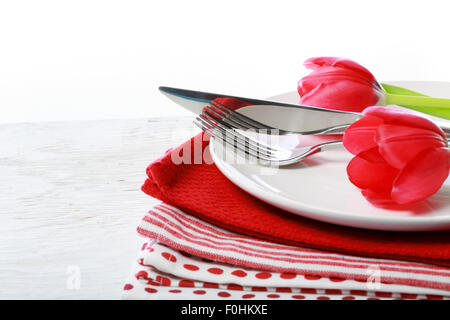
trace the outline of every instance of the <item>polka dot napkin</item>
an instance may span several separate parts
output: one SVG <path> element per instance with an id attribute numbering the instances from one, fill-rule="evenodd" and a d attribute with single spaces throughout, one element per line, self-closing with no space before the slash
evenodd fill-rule
<path id="1" fill-rule="evenodd" d="M 134 267 L 124 287 L 124 299 L 329 299 L 446 299 L 450 294 L 450 269 L 431 265 L 401 261 L 359 257 L 278 244 L 245 236 L 225 230 L 188 215 L 176 208 L 165 204 L 161 204 L 152 209 L 143 219 L 138 229 L 139 233 L 148 238 L 142 247 Z"/>
<path id="2" fill-rule="evenodd" d="M 191 300 L 228 299 L 302 299 L 325 300 L 359 300 L 400 299 L 448 299 L 435 290 L 426 290 L 418 295 L 413 288 L 408 286 L 380 285 L 375 289 L 363 282 L 334 278 L 271 272 L 239 267 L 189 255 L 183 252 L 175 250 L 153 240 L 143 244 L 141 251 L 133 270 L 124 286 L 123 299 L 187 299 Z"/>

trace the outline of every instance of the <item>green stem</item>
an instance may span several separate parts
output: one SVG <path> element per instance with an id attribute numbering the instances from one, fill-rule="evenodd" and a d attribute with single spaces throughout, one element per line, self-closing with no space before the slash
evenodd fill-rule
<path id="1" fill-rule="evenodd" d="M 394 104 L 404 106 L 406 107 L 409 106 L 436 107 L 441 108 L 450 108 L 450 99 L 436 98 L 429 97 L 423 96 L 418 96 L 404 95 L 392 94 L 386 93 L 386 104 Z"/>
<path id="2" fill-rule="evenodd" d="M 386 105 L 394 104 L 432 115 L 446 119 L 450 119 L 450 99 L 436 98 L 426 96 L 404 95 L 387 93 L 385 94 L 386 100 Z"/>
<path id="3" fill-rule="evenodd" d="M 426 95 L 421 93 L 405 88 L 397 86 L 391 84 L 381 83 L 381 85 L 387 93 L 401 95 L 420 96 L 428 96 Z"/>

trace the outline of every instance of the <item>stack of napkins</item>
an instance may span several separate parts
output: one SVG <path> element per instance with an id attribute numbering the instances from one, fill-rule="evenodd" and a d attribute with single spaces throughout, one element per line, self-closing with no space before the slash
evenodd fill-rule
<path id="1" fill-rule="evenodd" d="M 146 194 L 163 201 L 144 217 L 138 229 L 139 234 L 146 238 L 129 278 L 124 286 L 124 298 L 137 299 L 381 299 L 445 299 L 450 296 L 450 232 L 383 232 L 344 227 L 307 219 L 281 210 L 255 198 L 242 190 L 227 179 L 212 162 L 208 152 L 209 139 L 203 132 L 180 146 L 169 150 L 159 159 L 150 164 L 147 170 L 148 178 L 141 188 Z"/>
<path id="2" fill-rule="evenodd" d="M 140 251 L 134 267 L 124 287 L 123 299 L 313 299 L 324 300 L 335 299 L 344 300 L 369 299 L 446 299 L 450 292 L 450 272 L 448 268 L 412 262 L 360 257 L 280 244 L 258 239 L 228 231 L 205 222 L 167 204 L 160 204 L 151 210 L 143 219 L 138 229 L 139 234 L 147 238 Z"/>

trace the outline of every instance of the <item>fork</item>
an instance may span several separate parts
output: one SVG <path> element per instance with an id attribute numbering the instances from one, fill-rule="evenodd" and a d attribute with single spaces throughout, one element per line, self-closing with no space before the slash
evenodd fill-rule
<path id="1" fill-rule="evenodd" d="M 233 147 L 235 151 L 243 155 L 256 160 L 263 165 L 278 166 L 284 166 L 299 162 L 309 156 L 318 152 L 338 147 L 342 145 L 342 141 L 333 141 L 310 146 L 291 148 L 283 148 L 275 147 L 268 142 L 262 142 L 263 138 L 270 139 L 277 135 L 269 134 L 265 134 L 268 130 L 266 126 L 261 127 L 257 122 L 244 116 L 239 119 L 239 124 L 243 129 L 247 130 L 245 135 L 238 129 L 231 125 L 237 123 L 228 118 L 221 118 L 220 112 L 207 107 L 194 121 L 198 127 L 220 141 Z M 259 135 L 259 139 L 255 139 L 251 135 L 255 133 Z"/>
<path id="2" fill-rule="evenodd" d="M 215 114 L 221 113 L 222 118 L 221 120 L 231 125 L 235 128 L 239 128 L 236 124 L 241 124 L 243 128 L 249 129 L 254 128 L 276 130 L 277 134 L 280 135 L 299 134 L 306 135 L 333 134 L 343 134 L 351 123 L 342 125 L 337 125 L 314 130 L 297 131 L 293 132 L 274 128 L 256 121 L 252 119 L 221 104 L 214 101 L 211 102 L 204 110 L 204 112 L 217 113 Z M 447 137 L 450 138 L 450 128 L 447 120 L 439 119 L 429 119 L 431 120 L 441 127 Z M 220 109 L 220 112 L 216 111 Z M 361 119 L 363 116 L 361 113 Z"/>
<path id="3" fill-rule="evenodd" d="M 317 134 L 343 134 L 345 130 L 350 124 L 342 125 L 337 125 L 314 130 L 298 132 L 293 132 L 271 127 L 254 120 L 223 105 L 214 101 L 212 101 L 204 108 L 203 113 L 214 119 L 216 121 L 222 124 L 233 128 L 248 129 L 261 129 L 276 130 L 277 135 L 300 134 L 310 135 Z"/>
<path id="4" fill-rule="evenodd" d="M 262 140 L 272 136 L 295 135 L 300 135 L 284 130 L 276 129 L 256 121 L 223 105 L 216 102 L 212 101 L 194 121 L 196 125 L 214 137 L 232 146 L 238 151 L 242 152 L 249 157 L 253 158 L 264 164 L 283 166 L 292 164 L 301 161 L 307 157 L 318 152 L 331 149 L 342 146 L 343 141 L 332 141 L 320 144 L 309 146 L 289 148 L 278 148 Z M 339 125 L 325 128 L 313 131 L 304 132 L 303 135 L 336 134 L 342 134 L 349 125 Z M 254 137 L 255 130 L 258 135 L 257 140 Z M 446 132 L 447 138 L 449 138 L 448 132 Z"/>

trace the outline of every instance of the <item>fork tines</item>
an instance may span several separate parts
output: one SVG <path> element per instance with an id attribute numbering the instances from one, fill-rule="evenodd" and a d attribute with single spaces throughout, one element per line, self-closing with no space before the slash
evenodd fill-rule
<path id="1" fill-rule="evenodd" d="M 206 107 L 207 110 L 220 110 L 221 114 L 226 114 L 226 118 L 233 122 L 238 123 L 245 129 L 272 129 L 272 128 L 254 120 L 225 106 L 212 100 L 211 104 Z"/>
<path id="2" fill-rule="evenodd" d="M 216 102 L 212 102 L 210 105 L 206 106 L 202 113 L 193 121 L 197 126 L 222 142 L 231 146 L 242 154 L 247 157 L 251 157 L 260 161 L 272 162 L 276 160 L 275 154 L 277 150 L 267 145 L 262 144 L 258 141 L 241 133 L 247 131 L 257 134 L 262 131 L 267 134 L 268 127 L 263 125 Z"/>

